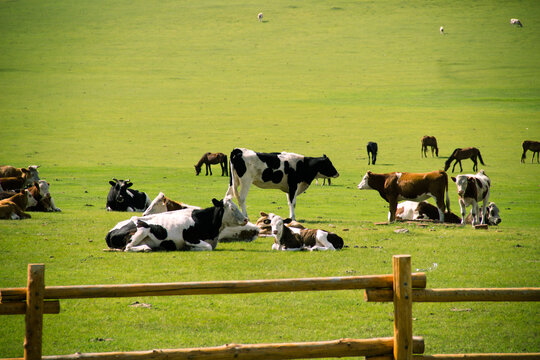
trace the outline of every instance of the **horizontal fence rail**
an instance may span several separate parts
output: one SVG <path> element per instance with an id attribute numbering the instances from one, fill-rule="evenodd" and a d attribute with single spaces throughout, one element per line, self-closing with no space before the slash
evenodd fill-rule
<path id="1" fill-rule="evenodd" d="M 44 299 L 53 299 L 100 298 L 125 297 L 158 296 L 195 295 L 252 293 L 269 292 L 317 291 L 338 290 L 355 290 L 371 288 L 392 288 L 393 280 L 392 275 L 376 275 L 370 276 L 333 277 L 265 280 L 225 281 L 145 284 L 106 285 L 68 286 L 49 286 L 45 287 Z M 0 290 L 0 302 L 22 301 L 26 299 L 26 288 L 6 288 Z M 426 288 L 426 273 L 416 273 L 411 275 L 413 287 L 420 288 Z"/>
<path id="2" fill-rule="evenodd" d="M 387 275 L 286 279 L 229 281 L 163 283 L 153 284 L 45 286 L 43 264 L 32 264 L 28 265 L 28 280 L 26 288 L 0 288 L 0 315 L 25 315 L 25 330 L 24 357 L 10 360 L 166 360 L 281 359 L 364 356 L 368 360 L 521 360 L 540 359 L 540 353 L 492 354 L 446 354 L 424 355 L 424 340 L 420 337 L 413 337 L 412 324 L 412 303 L 417 302 L 511 301 L 540 301 L 540 288 L 425 289 L 427 280 L 425 273 L 411 273 L 411 260 L 409 255 L 393 256 L 393 274 Z M 229 344 L 214 347 L 121 352 L 73 354 L 69 355 L 42 356 L 42 336 L 43 314 L 58 314 L 60 310 L 59 299 L 105 298 L 126 297 L 195 295 L 232 294 L 306 291 L 357 290 L 365 289 L 365 300 L 369 302 L 394 302 L 394 337 L 366 339 L 345 339 L 311 342 L 260 344 Z"/>
<path id="3" fill-rule="evenodd" d="M 461 288 L 457 289 L 412 289 L 412 298 L 413 302 L 511 302 L 540 301 L 540 288 L 476 288 L 474 289 Z M 393 294 L 392 290 L 382 289 L 367 289 L 365 293 L 365 300 L 369 302 L 393 302 Z"/>
<path id="4" fill-rule="evenodd" d="M 112 359 L 125 360 L 187 360 L 194 359 L 203 360 L 218 359 L 223 360 L 228 359 L 232 360 L 237 359 L 251 360 L 268 359 L 286 359 L 359 356 L 378 356 L 391 355 L 393 347 L 393 337 L 386 338 L 364 339 L 345 339 L 315 342 L 256 344 L 231 344 L 215 347 L 155 350 L 127 352 L 90 353 L 59 356 L 44 356 L 42 360 L 108 360 Z M 413 353 L 420 353 L 424 352 L 424 342 L 422 338 L 416 336 L 413 340 Z"/>

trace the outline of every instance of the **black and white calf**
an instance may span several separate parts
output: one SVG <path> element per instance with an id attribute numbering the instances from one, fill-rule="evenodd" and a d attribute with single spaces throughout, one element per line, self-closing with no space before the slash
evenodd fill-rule
<path id="1" fill-rule="evenodd" d="M 156 214 L 140 217 L 133 217 L 129 220 L 120 223 L 107 234 L 106 241 L 110 248 L 122 248 L 126 251 L 136 252 L 158 250 L 212 250 L 217 244 L 219 234 L 228 227 L 245 225 L 248 221 L 231 199 L 220 200 L 212 199 L 213 206 L 205 209 L 186 209 Z"/>
<path id="2" fill-rule="evenodd" d="M 471 212 L 472 216 L 472 225 L 482 224 L 486 224 L 486 208 L 489 201 L 491 181 L 484 171 L 485 170 L 480 170 L 476 175 L 469 174 L 459 175 L 451 179 L 456 183 L 461 213 L 462 224 L 465 224 L 466 216 L 466 207 L 470 205 L 472 206 Z M 482 202 L 482 208 L 480 213 L 478 203 Z"/>
<path id="3" fill-rule="evenodd" d="M 113 181 L 109 181 L 111 188 L 107 197 L 107 202 L 106 206 L 108 211 L 127 211 L 131 212 L 136 211 L 145 211 L 151 203 L 151 201 L 147 194 L 130 188 L 133 184 L 129 179 L 125 180 L 121 180 L 113 179 Z"/>
<path id="4" fill-rule="evenodd" d="M 496 226 L 502 222 L 502 220 L 500 216 L 500 211 L 498 207 L 494 202 L 490 202 L 486 208 L 486 212 L 485 216 L 487 217 L 487 224 L 492 226 Z M 472 224 L 472 214 L 468 214 L 466 219 L 465 222 L 467 224 Z"/>
<path id="5" fill-rule="evenodd" d="M 307 189 L 315 178 L 319 177 L 336 178 L 339 174 L 326 154 L 321 157 L 307 157 L 299 154 L 283 152 L 279 153 L 260 153 L 244 148 L 235 148 L 230 154 L 230 183 L 226 196 L 235 196 L 243 212 L 247 217 L 246 200 L 251 184 L 264 189 L 279 189 L 286 193 L 289 207 L 289 217 L 295 220 L 295 210 L 296 198 Z"/>
<path id="6" fill-rule="evenodd" d="M 271 230 L 275 240 L 272 249 L 275 250 L 280 250 L 297 251 L 306 249 L 311 251 L 316 250 L 334 250 L 343 248 L 344 243 L 341 237 L 333 233 L 317 229 L 305 229 L 291 228 L 284 225 L 292 220 L 289 218 L 285 220 L 274 214 L 269 214 L 268 217 L 271 221 Z"/>

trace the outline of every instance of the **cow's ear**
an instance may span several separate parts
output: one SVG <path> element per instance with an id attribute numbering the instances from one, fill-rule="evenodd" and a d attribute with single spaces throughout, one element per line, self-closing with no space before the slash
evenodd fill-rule
<path id="1" fill-rule="evenodd" d="M 451 177 L 451 178 L 455 183 L 456 181 L 456 177 Z"/>
<path id="2" fill-rule="evenodd" d="M 269 219 L 265 219 L 264 221 L 263 219 L 263 223 L 266 224 L 271 224 L 271 221 Z"/>
<path id="3" fill-rule="evenodd" d="M 218 200 L 214 198 L 213 197 L 212 202 L 215 207 L 222 207 L 224 206 L 223 201 L 218 201 Z"/>
<path id="4" fill-rule="evenodd" d="M 372 173 L 369 169 L 367 172 L 368 177 L 369 176 L 373 174 Z"/>
<path id="5" fill-rule="evenodd" d="M 268 214 L 262 211 L 260 213 L 261 218 L 262 217 L 267 217 L 268 215 Z"/>
<path id="6" fill-rule="evenodd" d="M 113 186 L 117 185 L 115 184 L 117 183 L 113 181 L 109 181 L 109 184 Z"/>
<path id="7" fill-rule="evenodd" d="M 134 184 L 128 180 L 126 180 L 126 188 L 128 188 L 132 186 Z"/>
<path id="8" fill-rule="evenodd" d="M 288 224 L 292 222 L 292 219 L 290 218 L 285 218 L 287 219 L 283 219 L 283 223 L 286 224 Z"/>
<path id="9" fill-rule="evenodd" d="M 326 154 L 323 154 L 323 157 L 326 158 L 327 158 Z"/>
<path id="10" fill-rule="evenodd" d="M 36 186 L 39 190 L 39 183 L 35 181 L 34 180 L 33 186 Z"/>
<path id="11" fill-rule="evenodd" d="M 21 172 L 28 174 L 29 172 L 29 170 L 25 168 L 21 168 Z"/>

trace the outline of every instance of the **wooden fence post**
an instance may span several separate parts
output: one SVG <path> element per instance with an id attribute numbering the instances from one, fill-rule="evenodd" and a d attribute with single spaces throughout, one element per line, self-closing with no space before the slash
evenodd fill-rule
<path id="1" fill-rule="evenodd" d="M 45 264 L 29 264 L 28 269 L 27 300 L 25 323 L 24 360 L 40 360 L 42 356 L 42 334 L 43 324 L 44 302 L 44 288 L 45 290 L 44 276 Z"/>
<path id="2" fill-rule="evenodd" d="M 412 330 L 412 294 L 411 259 L 410 255 L 397 255 L 393 257 L 393 275 L 394 279 L 393 286 L 394 318 L 394 360 L 411 360 L 413 347 L 412 342 L 413 335 Z"/>

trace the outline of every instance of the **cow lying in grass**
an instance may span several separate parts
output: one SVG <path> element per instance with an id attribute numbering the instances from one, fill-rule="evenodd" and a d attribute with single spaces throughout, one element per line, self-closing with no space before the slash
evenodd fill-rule
<path id="1" fill-rule="evenodd" d="M 254 241 L 259 235 L 260 229 L 255 225 L 249 222 L 245 225 L 228 227 L 219 233 L 218 241 L 225 242 L 248 241 L 246 242 Z M 156 198 L 151 203 L 147 210 L 143 214 L 143 216 L 171 211 L 186 209 L 202 209 L 199 207 L 190 205 L 180 202 L 175 201 L 165 196 L 164 192 L 160 192 Z"/>
<path id="2" fill-rule="evenodd" d="M 205 209 L 196 209 L 190 208 L 140 217 L 133 217 L 116 225 L 106 236 L 106 242 L 110 248 L 117 248 L 135 252 L 158 250 L 213 250 L 217 245 L 220 235 L 229 227 L 246 225 L 248 221 L 231 199 L 227 198 L 221 201 L 212 199 L 213 206 Z"/>
<path id="3" fill-rule="evenodd" d="M 275 240 L 272 249 L 275 250 L 280 250 L 297 251 L 306 249 L 311 251 L 316 250 L 335 250 L 343 248 L 344 243 L 341 237 L 333 233 L 324 230 L 314 229 L 304 229 L 290 228 L 284 225 L 292 220 L 290 218 L 283 219 L 277 215 L 273 214 L 269 214 L 268 217 L 271 221 L 272 234 Z"/>
<path id="4" fill-rule="evenodd" d="M 432 220 L 439 220 L 439 212 L 437 207 L 431 204 L 426 201 L 417 202 L 411 201 L 405 201 L 399 204 L 396 213 L 396 219 L 401 220 L 423 220 L 427 219 Z M 457 224 L 461 223 L 461 218 L 452 212 L 445 211 L 444 216 L 444 223 L 452 223 Z"/>
<path id="5" fill-rule="evenodd" d="M 30 191 L 25 189 L 17 193 L 6 199 L 0 200 L 0 219 L 11 219 L 13 220 L 30 218 L 31 216 L 24 212 L 27 207 L 36 205 L 37 201 L 34 197 Z"/>

